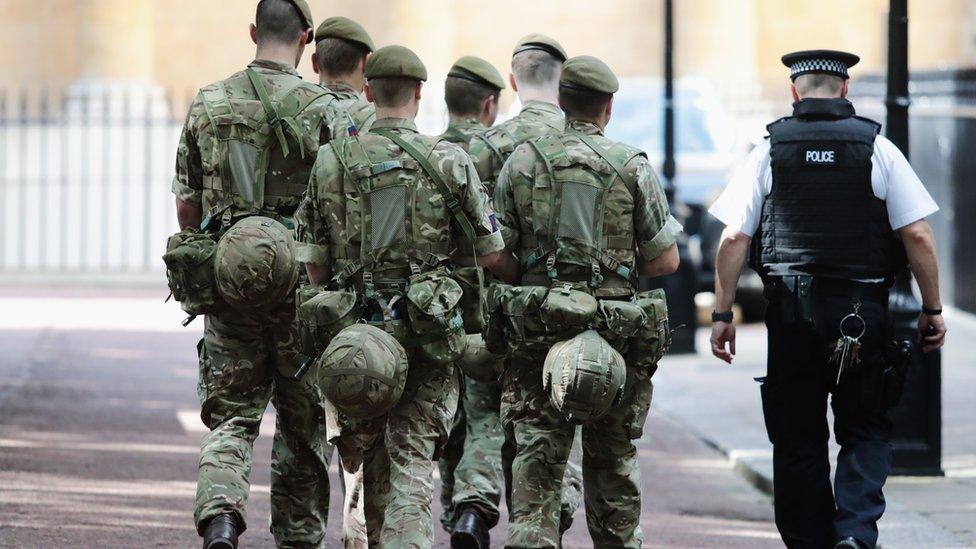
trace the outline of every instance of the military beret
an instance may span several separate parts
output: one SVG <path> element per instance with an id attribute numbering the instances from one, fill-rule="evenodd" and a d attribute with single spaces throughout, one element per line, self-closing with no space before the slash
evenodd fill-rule
<path id="1" fill-rule="evenodd" d="M 544 35 L 535 33 L 525 36 L 517 42 L 516 46 L 513 52 L 513 56 L 526 51 L 534 50 L 538 50 L 546 52 L 555 57 L 561 61 L 566 61 L 567 55 L 562 46 L 554 39 Z"/>
<path id="2" fill-rule="evenodd" d="M 315 36 L 316 43 L 328 38 L 337 38 L 349 41 L 363 46 L 370 52 L 374 51 L 375 47 L 371 38 L 363 27 L 358 23 L 348 18 L 338 16 L 331 17 L 322 22 L 316 31 Z"/>
<path id="3" fill-rule="evenodd" d="M 416 79 L 422 81 L 427 81 L 427 69 L 416 54 L 405 46 L 393 45 L 380 48 L 369 56 L 365 68 L 365 75 L 367 79 L 390 77 L 403 77 Z"/>
<path id="4" fill-rule="evenodd" d="M 302 17 L 303 23 L 305 29 L 312 29 L 314 26 L 311 10 L 306 0 L 287 0 L 296 7 Z M 307 40 L 307 43 L 311 43 L 314 37 L 310 34 Z"/>
<path id="5" fill-rule="evenodd" d="M 795 80 L 798 76 L 817 73 L 834 75 L 845 79 L 849 78 L 848 69 L 858 63 L 861 59 L 856 55 L 845 52 L 833 50 L 809 50 L 791 53 L 783 56 L 781 60 L 784 65 L 790 68 L 790 80 Z"/>
<path id="6" fill-rule="evenodd" d="M 500 90 L 505 89 L 506 85 L 504 79 L 496 68 L 487 61 L 478 57 L 472 56 L 464 56 L 457 60 L 450 70 L 447 76 L 468 80 Z"/>
<path id="7" fill-rule="evenodd" d="M 603 61 L 591 56 L 579 56 L 569 59 L 564 63 L 559 85 L 564 87 L 608 94 L 615 94 L 619 89 L 619 81 L 610 68 Z"/>

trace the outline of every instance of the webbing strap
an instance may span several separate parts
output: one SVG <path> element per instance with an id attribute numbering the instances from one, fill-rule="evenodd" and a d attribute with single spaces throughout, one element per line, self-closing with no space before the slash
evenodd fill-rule
<path id="1" fill-rule="evenodd" d="M 577 130 L 569 130 L 569 133 L 579 138 L 585 145 L 596 153 L 610 165 L 621 179 L 621 180 L 626 181 L 626 172 L 623 166 L 604 149 L 596 144 L 591 137 Z"/>
<path id="2" fill-rule="evenodd" d="M 505 161 L 505 157 L 501 152 L 488 138 L 484 133 L 475 134 L 475 138 L 479 139 L 484 142 L 497 159 L 499 163 L 499 169 L 504 165 Z"/>
<path id="3" fill-rule="evenodd" d="M 394 133 L 379 129 L 374 129 L 371 133 L 378 134 L 391 140 L 409 155 L 415 159 L 435 184 L 444 196 L 445 202 L 467 238 L 473 245 L 477 236 L 475 229 L 469 219 L 463 213 L 460 202 L 440 174 L 430 163 L 427 157 L 425 156 L 411 144 Z"/>
<path id="4" fill-rule="evenodd" d="M 260 101 L 264 108 L 267 119 L 267 123 L 273 128 L 280 144 L 283 156 L 287 157 L 289 154 L 289 148 L 281 125 L 282 120 L 276 107 L 270 100 L 267 90 L 256 71 L 248 67 L 245 72 L 256 92 Z"/>

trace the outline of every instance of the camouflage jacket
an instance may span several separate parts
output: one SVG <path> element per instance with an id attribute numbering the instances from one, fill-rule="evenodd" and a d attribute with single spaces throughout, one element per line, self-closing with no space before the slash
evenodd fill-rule
<path id="1" fill-rule="evenodd" d="M 456 144 L 467 152 L 474 136 L 482 134 L 489 129 L 475 118 L 470 118 L 460 122 L 451 121 L 444 133 L 441 134 L 441 139 Z"/>
<path id="2" fill-rule="evenodd" d="M 298 240 L 303 243 L 299 259 L 304 262 L 331 267 L 334 275 L 345 272 L 355 281 L 356 271 L 369 269 L 377 278 L 407 278 L 411 273 L 411 264 L 425 266 L 447 262 L 456 249 L 463 255 L 485 255 L 502 250 L 504 245 L 490 202 L 467 155 L 458 147 L 439 138 L 420 135 L 412 121 L 403 119 L 378 119 L 370 133 L 335 140 L 321 149 L 310 179 L 305 199 L 296 216 Z M 389 138 L 379 135 L 374 131 L 383 131 L 397 136 L 425 154 L 455 196 L 448 198 L 415 160 Z M 449 207 L 452 202 L 460 205 L 458 215 L 463 215 L 474 229 L 476 236 L 472 252 L 462 237 L 463 231 Z"/>
<path id="3" fill-rule="evenodd" d="M 225 156 L 227 135 L 235 132 L 244 135 L 255 132 L 262 132 L 274 138 L 275 133 L 267 123 L 267 115 L 245 71 L 241 71 L 227 79 L 201 89 L 190 107 L 181 136 L 177 154 L 176 175 L 172 184 L 172 192 L 181 200 L 200 205 L 206 215 L 233 205 L 240 207 L 240 191 L 230 184 L 232 167 L 228 167 Z M 256 60 L 248 66 L 258 74 L 272 103 L 294 115 L 296 125 L 303 135 L 299 144 L 292 130 L 284 132 L 291 151 L 284 157 L 276 142 L 269 161 L 269 174 L 261 173 L 260 177 L 264 182 L 264 206 L 290 215 L 299 203 L 320 145 L 328 139 L 328 107 L 335 99 L 317 85 L 304 83 L 292 66 L 266 60 Z M 287 103 L 279 103 L 287 97 Z"/>
<path id="4" fill-rule="evenodd" d="M 359 93 L 345 83 L 339 82 L 326 82 L 324 86 L 336 96 L 338 100 L 333 103 L 330 113 L 331 126 L 330 133 L 332 137 L 347 137 L 354 133 L 351 129 L 355 128 L 355 133 L 366 133 L 377 118 L 374 105 L 364 100 Z"/>
<path id="5" fill-rule="evenodd" d="M 504 164 L 519 145 L 542 136 L 560 132 L 564 129 L 564 118 L 561 110 L 555 105 L 539 101 L 527 101 L 518 116 L 493 127 L 471 141 L 469 152 L 481 179 L 487 188 L 490 195 L 493 193 L 498 176 Z"/>
<path id="6" fill-rule="evenodd" d="M 525 284 L 544 284 L 548 281 L 546 259 L 552 254 L 559 280 L 590 281 L 595 263 L 603 272 L 602 288 L 606 296 L 627 294 L 636 278 L 634 271 L 637 259 L 653 260 L 675 243 L 683 227 L 670 215 L 664 192 L 643 151 L 607 139 L 595 124 L 573 120 L 562 134 L 545 137 L 518 147 L 500 173 L 495 198 L 506 246 L 518 255 L 523 267 Z M 615 269 L 619 264 L 631 272 L 626 281 Z M 604 155 L 594 151 L 579 134 L 586 136 Z"/>

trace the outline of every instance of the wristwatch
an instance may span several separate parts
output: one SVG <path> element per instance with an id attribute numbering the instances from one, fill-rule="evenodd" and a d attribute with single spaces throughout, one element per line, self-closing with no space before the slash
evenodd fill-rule
<path id="1" fill-rule="evenodd" d="M 729 310 L 730 311 L 720 313 L 714 310 L 711 314 L 712 322 L 720 322 L 731 323 L 733 320 L 733 311 Z"/>
<path id="2" fill-rule="evenodd" d="M 923 314 L 930 316 L 935 316 L 940 315 L 944 312 L 942 308 L 934 309 L 930 309 L 922 306 L 922 310 Z"/>

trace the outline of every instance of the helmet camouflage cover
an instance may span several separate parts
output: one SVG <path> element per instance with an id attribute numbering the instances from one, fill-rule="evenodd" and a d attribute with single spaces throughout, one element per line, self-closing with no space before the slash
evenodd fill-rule
<path id="1" fill-rule="evenodd" d="M 242 312 L 254 312 L 267 311 L 284 302 L 295 288 L 299 276 L 298 265 L 295 258 L 295 246 L 291 231 L 275 220 L 266 217 L 252 216 L 237 222 L 218 242 L 215 254 L 215 278 L 219 293 L 231 306 Z"/>
<path id="2" fill-rule="evenodd" d="M 392 335 L 374 326 L 363 324 L 355 324 L 340 331 L 317 360 L 304 379 L 320 397 L 327 400 L 342 414 L 354 419 L 369 419 L 381 416 L 390 411 L 401 398 L 406 382 L 408 368 L 406 351 Z"/>
<path id="3" fill-rule="evenodd" d="M 588 330 L 569 340 L 554 344 L 545 359 L 543 370 L 543 383 L 549 394 L 552 405 L 564 414 L 568 420 L 576 422 L 594 421 L 605 415 L 619 400 L 622 395 L 626 379 L 626 366 L 623 357 L 594 330 Z"/>

